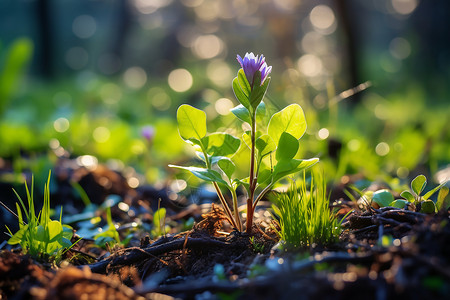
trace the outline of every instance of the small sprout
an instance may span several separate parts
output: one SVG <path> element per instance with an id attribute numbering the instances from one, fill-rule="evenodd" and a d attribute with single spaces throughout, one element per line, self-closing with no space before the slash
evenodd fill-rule
<path id="1" fill-rule="evenodd" d="M 411 191 L 405 190 L 400 195 L 413 205 L 417 211 L 424 213 L 433 213 L 448 209 L 450 206 L 450 200 L 445 201 L 446 195 L 448 192 L 448 188 L 444 186 L 447 182 L 444 182 L 439 185 L 426 193 L 423 196 L 421 195 L 427 184 L 427 178 L 423 175 L 419 175 L 411 181 Z M 429 198 L 439 190 L 438 198 L 436 204 Z"/>
<path id="2" fill-rule="evenodd" d="M 25 205 L 22 199 L 15 190 L 13 190 L 21 204 L 16 203 L 17 215 L 19 223 L 19 230 L 14 234 L 6 227 L 11 237 L 7 243 L 13 245 L 20 244 L 23 252 L 28 253 L 34 258 L 53 257 L 58 260 L 61 258 L 62 254 L 73 246 L 70 240 L 73 236 L 73 230 L 70 226 L 62 224 L 62 210 L 59 221 L 50 219 L 50 184 L 51 172 L 49 172 L 48 178 L 44 188 L 44 197 L 43 206 L 37 217 L 35 213 L 35 206 L 33 194 L 34 186 L 34 181 L 32 178 L 31 189 L 25 184 L 28 208 Z M 23 216 L 21 208 L 23 209 L 25 216 Z"/>

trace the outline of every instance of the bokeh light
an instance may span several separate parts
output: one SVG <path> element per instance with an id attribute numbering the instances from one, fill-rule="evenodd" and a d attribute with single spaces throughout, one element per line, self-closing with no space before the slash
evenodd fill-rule
<path id="1" fill-rule="evenodd" d="M 188 90 L 192 87 L 193 82 L 193 78 L 191 74 L 188 70 L 180 68 L 181 69 L 176 69 L 171 72 L 170 73 L 168 77 L 168 83 L 171 89 L 172 88 L 174 91 L 179 92 L 184 92 Z"/>

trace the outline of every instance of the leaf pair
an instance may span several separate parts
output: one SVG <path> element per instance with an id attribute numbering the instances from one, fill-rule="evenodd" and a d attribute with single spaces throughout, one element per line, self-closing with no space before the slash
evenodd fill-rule
<path id="1" fill-rule="evenodd" d="M 233 90 L 235 95 L 238 100 L 249 112 L 250 116 L 254 116 L 257 108 L 263 99 L 268 87 L 270 81 L 270 77 L 266 78 L 262 85 L 260 84 L 261 80 L 261 71 L 256 71 L 253 78 L 253 82 L 249 83 L 246 77 L 243 69 L 241 68 L 238 72 L 237 77 L 235 77 L 232 83 Z"/>

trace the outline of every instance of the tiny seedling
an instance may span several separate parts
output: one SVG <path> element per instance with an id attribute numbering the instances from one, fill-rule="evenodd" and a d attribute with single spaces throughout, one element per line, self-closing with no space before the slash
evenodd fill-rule
<path id="1" fill-rule="evenodd" d="M 410 185 L 411 189 L 409 190 L 405 190 L 399 195 L 405 199 L 395 199 L 390 191 L 386 189 L 379 190 L 373 193 L 371 197 L 373 202 L 377 203 L 381 207 L 385 207 L 389 206 L 399 208 L 404 208 L 408 205 L 411 205 L 416 211 L 424 213 L 433 213 L 447 210 L 450 206 L 450 199 L 445 198 L 448 194 L 449 190 L 445 185 L 446 182 L 443 183 L 426 193 L 422 197 L 422 193 L 426 187 L 427 181 L 426 177 L 423 175 L 419 175 L 412 180 Z M 436 203 L 435 203 L 429 198 L 437 192 L 439 191 Z"/>
<path id="2" fill-rule="evenodd" d="M 410 185 L 411 189 L 410 191 L 406 190 L 401 193 L 400 195 L 409 202 L 412 203 L 416 210 L 425 213 L 434 213 L 443 210 L 447 210 L 450 206 L 450 200 L 445 200 L 449 190 L 448 188 L 444 186 L 446 182 L 443 183 L 434 188 L 423 195 L 421 195 L 427 184 L 427 178 L 423 175 L 419 175 L 412 180 Z M 439 192 L 436 204 L 429 198 L 438 191 L 439 191 Z"/>
<path id="3" fill-rule="evenodd" d="M 116 227 L 112 219 L 111 212 L 111 208 L 107 207 L 106 211 L 107 221 L 107 225 L 108 225 L 107 229 L 99 233 L 94 236 L 95 242 L 96 245 L 102 247 L 106 247 L 106 244 L 112 245 L 121 243 L 119 234 Z"/>
<path id="4" fill-rule="evenodd" d="M 50 181 L 51 173 L 49 172 L 48 180 L 44 188 L 44 199 L 42 208 L 37 217 L 35 213 L 35 206 L 33 194 L 34 188 L 34 180 L 32 177 L 31 189 L 25 184 L 28 208 L 26 207 L 24 202 L 17 192 L 13 190 L 19 201 L 19 203 L 16 202 L 17 216 L 19 224 L 19 230 L 14 234 L 6 227 L 11 237 L 7 243 L 13 245 L 20 244 L 23 252 L 30 254 L 33 258 L 52 257 L 59 258 L 64 252 L 64 248 L 70 249 L 74 245 L 70 241 L 73 235 L 73 230 L 70 226 L 61 224 L 62 211 L 59 221 L 50 219 Z M 26 221 L 23 216 L 24 212 Z"/>
<path id="5" fill-rule="evenodd" d="M 293 181 L 287 193 L 282 194 L 277 198 L 275 203 L 272 207 L 278 219 L 280 229 L 278 233 L 280 237 L 285 243 L 286 249 L 312 247 L 314 244 L 319 245 L 325 245 L 336 242 L 341 232 L 341 221 L 337 220 L 337 215 L 330 210 L 329 203 L 329 198 L 326 194 L 326 185 L 323 176 L 318 174 L 312 174 L 309 191 L 306 186 L 305 173 L 299 188 L 294 181 Z"/>
<path id="6" fill-rule="evenodd" d="M 253 252 L 258 253 L 264 253 L 264 249 L 265 247 L 264 245 L 259 243 L 254 240 L 254 236 L 253 236 L 251 237 L 250 238 L 250 242 L 252 246 Z"/>
<path id="7" fill-rule="evenodd" d="M 203 162 L 206 167 L 189 167 L 169 165 L 173 167 L 187 170 L 197 177 L 213 184 L 229 221 L 236 230 L 243 231 L 243 226 L 239 216 L 236 188 L 243 185 L 247 192 L 247 209 L 246 232 L 251 235 L 252 229 L 254 212 L 258 203 L 271 188 L 282 178 L 310 167 L 318 162 L 319 158 L 305 159 L 295 159 L 299 146 L 299 140 L 306 131 L 306 121 L 302 108 L 297 104 L 293 104 L 272 115 L 267 128 L 257 128 L 257 120 L 266 114 L 266 108 L 263 100 L 269 84 L 271 68 L 267 64 L 263 55 L 255 57 L 253 53 L 247 53 L 243 59 L 238 54 L 238 60 L 242 67 L 232 82 L 233 91 L 240 104 L 230 110 L 240 121 L 249 123 L 251 130 L 244 132 L 241 139 L 230 134 L 222 132 L 207 134 L 206 113 L 185 103 L 178 108 L 177 115 L 178 127 L 181 138 L 195 147 L 198 156 Z M 249 166 L 249 177 L 240 179 L 233 176 L 236 166 L 232 159 L 242 144 L 250 149 Z M 232 197 L 233 209 L 230 208 L 219 186 L 226 187 L 230 192 Z M 266 163 L 267 158 L 274 163 L 273 168 Z"/>
<path id="8" fill-rule="evenodd" d="M 170 231 L 170 227 L 168 225 L 167 226 L 165 221 L 166 217 L 166 210 L 163 206 L 154 213 L 153 218 L 153 228 L 151 232 L 152 237 L 155 238 L 162 236 L 166 234 Z"/>

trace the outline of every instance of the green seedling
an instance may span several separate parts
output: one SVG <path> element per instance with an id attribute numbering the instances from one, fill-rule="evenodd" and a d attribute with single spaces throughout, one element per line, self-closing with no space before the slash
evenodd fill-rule
<path id="1" fill-rule="evenodd" d="M 295 182 L 292 183 L 287 193 L 280 195 L 272 207 L 279 220 L 280 229 L 278 233 L 280 237 L 285 243 L 286 249 L 290 249 L 310 247 L 314 245 L 325 245 L 336 242 L 341 232 L 341 221 L 337 220 L 337 215 L 330 210 L 329 203 L 329 198 L 326 194 L 326 185 L 322 175 L 316 174 L 311 175 L 311 187 L 307 190 L 305 176 L 298 189 Z"/>
<path id="2" fill-rule="evenodd" d="M 444 186 L 446 182 L 443 183 L 423 195 L 421 195 L 427 184 L 427 178 L 423 175 L 419 175 L 411 181 L 411 191 L 405 190 L 400 195 L 405 199 L 412 204 L 416 211 L 419 211 L 425 213 L 434 213 L 443 210 L 447 210 L 450 206 L 450 200 L 446 200 L 446 197 L 450 189 Z M 436 205 L 432 200 L 428 199 L 439 190 L 438 199 Z"/>
<path id="3" fill-rule="evenodd" d="M 177 115 L 179 133 L 183 140 L 194 146 L 205 167 L 189 167 L 170 165 L 171 166 L 189 171 L 197 177 L 213 184 L 229 221 L 236 230 L 243 231 L 243 226 L 241 222 L 238 207 L 236 190 L 238 186 L 243 185 L 247 192 L 247 209 L 246 232 L 251 234 L 254 212 L 258 203 L 271 188 L 281 179 L 286 176 L 303 170 L 317 163 L 319 159 L 315 158 L 302 160 L 294 158 L 299 148 L 299 140 L 306 131 L 306 121 L 302 108 L 296 104 L 290 105 L 271 116 L 267 129 L 257 130 L 257 121 L 261 115 L 266 115 L 266 109 L 263 100 L 269 84 L 271 67 L 267 66 L 264 56 L 256 57 L 252 53 L 248 54 L 243 58 L 237 57 L 242 67 L 232 83 L 234 93 L 240 104 L 231 110 L 238 119 L 249 124 L 251 130 L 244 132 L 241 139 L 222 132 L 207 134 L 206 113 L 185 103 L 178 108 Z M 250 168 L 248 177 L 239 179 L 234 177 L 235 165 L 232 158 L 241 146 L 250 148 Z M 219 186 L 226 187 L 230 192 L 232 197 L 233 209 L 230 208 Z M 271 168 L 265 161 L 268 157 L 271 163 Z"/>
<path id="4" fill-rule="evenodd" d="M 264 253 L 264 249 L 265 247 L 264 245 L 259 243 L 254 240 L 254 236 L 253 236 L 251 237 L 250 238 L 250 242 L 252 246 L 253 252 L 258 253 Z"/>
<path id="5" fill-rule="evenodd" d="M 14 234 L 6 227 L 11 237 L 7 243 L 13 245 L 20 244 L 23 252 L 30 254 L 33 258 L 53 257 L 58 258 L 65 252 L 64 249 L 70 249 L 73 245 L 70 240 L 73 236 L 73 230 L 70 226 L 61 224 L 62 211 L 59 221 L 50 219 L 50 181 L 51 173 L 49 172 L 48 180 L 44 188 L 44 199 L 42 208 L 37 217 L 35 213 L 35 206 L 33 194 L 34 186 L 34 179 L 32 179 L 31 185 L 31 189 L 25 184 L 28 208 L 26 207 L 24 202 L 17 192 L 13 190 L 21 204 L 16 203 L 17 215 L 19 223 L 19 230 Z M 22 217 L 24 212 L 26 220 Z"/>
<path id="6" fill-rule="evenodd" d="M 394 199 L 394 198 L 391 192 L 385 189 L 374 192 L 372 196 L 372 201 L 376 203 L 381 207 L 387 207 L 387 206 L 399 208 L 404 208 L 409 204 L 417 211 L 424 213 L 433 213 L 447 210 L 450 206 L 450 199 L 445 198 L 448 194 L 449 190 L 445 185 L 446 182 L 443 183 L 426 193 L 422 197 L 422 193 L 426 186 L 427 182 L 425 175 L 419 175 L 412 180 L 410 186 L 412 190 L 405 190 L 399 195 L 405 199 Z M 429 199 L 436 191 L 439 191 L 436 203 Z"/>
<path id="7" fill-rule="evenodd" d="M 154 213 L 153 218 L 153 228 L 151 232 L 152 237 L 155 238 L 162 236 L 166 234 L 170 231 L 170 227 L 166 224 L 165 220 L 166 216 L 166 210 L 163 206 Z"/>
<path id="8" fill-rule="evenodd" d="M 111 208 L 107 207 L 106 211 L 107 221 L 107 225 L 108 225 L 107 229 L 99 233 L 94 236 L 95 242 L 95 244 L 101 247 L 106 247 L 106 244 L 112 245 L 121 243 L 119 234 L 116 227 L 112 219 L 111 212 Z"/>

